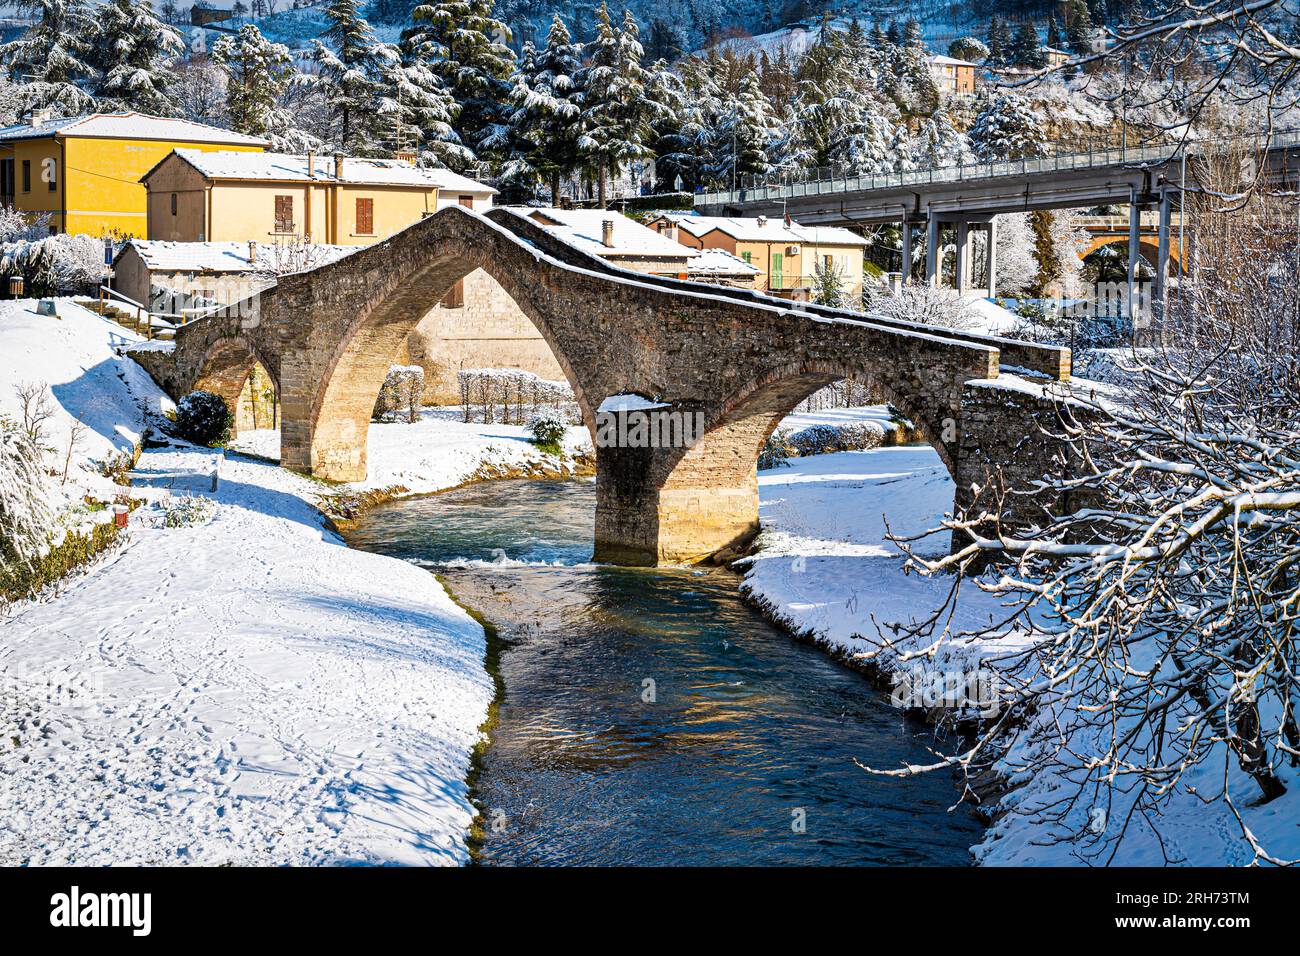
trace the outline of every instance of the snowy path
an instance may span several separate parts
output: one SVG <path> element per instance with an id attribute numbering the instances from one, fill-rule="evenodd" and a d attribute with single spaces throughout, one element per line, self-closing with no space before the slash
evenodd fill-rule
<path id="1" fill-rule="evenodd" d="M 128 546 L 52 602 L 30 606 L 0 627 L 0 673 L 5 675 L 0 758 L 0 863 L 458 863 L 467 859 L 463 839 L 472 815 L 463 780 L 493 688 L 483 668 L 484 634 L 427 572 L 388 558 L 350 550 L 328 532 L 307 500 L 312 483 L 271 466 L 232 457 L 222 462 L 217 512 L 208 526 L 165 530 L 133 527 Z M 147 453 L 142 470 L 210 470 L 210 452 Z"/>

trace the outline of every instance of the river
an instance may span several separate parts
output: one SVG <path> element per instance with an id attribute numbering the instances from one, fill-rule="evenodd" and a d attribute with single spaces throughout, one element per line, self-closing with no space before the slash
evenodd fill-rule
<path id="1" fill-rule="evenodd" d="M 903 717 L 869 681 L 771 625 L 739 598 L 736 575 L 724 569 L 628 569 L 590 564 L 595 488 L 591 482 L 501 481 L 476 484 L 443 494 L 388 502 L 369 511 L 347 534 L 353 546 L 416 562 L 438 573 L 458 598 L 497 627 L 502 694 L 498 719 L 475 781 L 484 833 L 476 858 L 483 864 L 764 865 L 965 865 L 983 830 L 966 806 L 950 810 L 960 796 L 954 777 L 940 773 L 902 780 L 869 775 L 855 761 L 883 768 L 930 760 L 925 727 Z"/>

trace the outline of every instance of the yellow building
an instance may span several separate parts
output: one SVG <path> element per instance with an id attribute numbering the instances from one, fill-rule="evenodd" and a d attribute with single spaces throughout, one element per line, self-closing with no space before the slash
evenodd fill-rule
<path id="1" fill-rule="evenodd" d="M 860 294 L 863 286 L 865 238 L 842 227 L 806 226 L 780 219 L 696 216 L 689 214 L 665 214 L 649 223 L 649 227 L 666 237 L 694 249 L 707 250 L 720 249 L 736 257 L 759 270 L 753 281 L 756 289 L 795 299 L 808 298 L 815 284 L 818 267 L 832 270 L 840 277 L 845 295 L 852 298 Z"/>
<path id="2" fill-rule="evenodd" d="M 193 242 L 301 240 L 338 245 L 366 245 L 379 240 L 452 202 L 483 211 L 490 206 L 495 189 L 443 169 L 419 168 L 404 160 L 238 152 L 209 152 L 179 148 L 161 160 L 140 179 L 147 191 L 148 237 L 154 240 Z"/>
<path id="3" fill-rule="evenodd" d="M 142 238 L 146 236 L 146 194 L 139 177 L 179 146 L 198 151 L 211 150 L 262 151 L 268 144 L 263 140 L 185 120 L 155 117 L 131 112 L 90 115 L 46 121 L 38 111 L 29 123 L 0 129 L 0 203 L 29 214 L 48 214 L 50 231 L 99 236 L 114 234 Z"/>

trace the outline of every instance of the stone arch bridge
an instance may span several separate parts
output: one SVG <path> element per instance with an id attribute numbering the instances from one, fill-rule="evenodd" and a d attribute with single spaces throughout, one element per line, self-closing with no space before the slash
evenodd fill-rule
<path id="1" fill-rule="evenodd" d="M 758 530 L 756 455 L 777 424 L 803 397 L 848 375 L 868 381 L 910 418 L 936 449 L 957 482 L 957 506 L 968 505 L 992 469 L 1000 469 L 1008 483 L 1040 477 L 1063 458 L 1041 424 L 1058 407 L 1034 381 L 1067 380 L 1070 373 L 1068 350 L 913 324 L 623 270 L 563 243 L 523 216 L 504 209 L 482 214 L 451 206 L 374 245 L 314 270 L 288 275 L 253 300 L 179 328 L 173 352 L 145 351 L 134 355 L 174 397 L 202 387 L 234 400 L 257 361 L 268 370 L 281 396 L 281 465 L 328 480 L 355 481 L 366 476 L 366 440 L 372 409 L 391 360 L 415 324 L 467 273 L 481 267 L 501 284 L 536 325 L 564 370 L 594 438 L 601 407 L 611 396 L 642 395 L 655 407 L 616 415 L 686 416 L 703 427 L 693 444 L 597 440 L 596 558 L 610 563 L 647 564 L 696 561 L 740 546 Z"/>

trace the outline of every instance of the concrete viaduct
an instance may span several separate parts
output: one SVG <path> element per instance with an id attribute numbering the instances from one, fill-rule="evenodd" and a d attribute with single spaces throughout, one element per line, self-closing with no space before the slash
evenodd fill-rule
<path id="1" fill-rule="evenodd" d="M 342 483 L 365 478 L 368 427 L 377 395 L 394 355 L 414 325 L 468 272 L 481 267 L 506 289 L 548 342 L 567 376 L 597 448 L 596 559 L 626 564 L 688 563 L 742 546 L 758 529 L 756 459 L 768 435 L 799 401 L 827 384 L 851 375 L 867 381 L 913 421 L 937 451 L 957 483 L 955 506 L 1001 507 L 1016 522 L 1041 518 L 1041 505 L 1024 496 L 987 504 L 991 472 L 1007 485 L 1024 485 L 1066 465 L 1055 437 L 1060 398 L 1046 385 L 1070 379 L 1069 350 L 925 326 L 623 270 L 563 243 L 527 218 L 500 208 L 484 215 L 453 206 L 331 264 L 280 278 L 277 285 L 235 308 L 180 327 L 173 350 L 131 353 L 173 397 L 203 387 L 234 402 L 256 361 L 268 371 L 280 391 L 282 466 Z M 699 440 L 657 446 L 599 439 L 596 424 L 603 402 L 622 395 L 640 395 L 658 406 L 650 412 L 623 411 L 616 414 L 690 415 L 703 426 Z"/>
<path id="2" fill-rule="evenodd" d="M 1065 209 L 1117 204 L 1128 206 L 1128 300 L 1133 303 L 1143 228 L 1143 210 L 1155 210 L 1156 230 L 1154 302 L 1164 299 L 1171 261 L 1171 201 L 1195 187 L 1196 157 L 1216 148 L 1214 144 L 1193 144 L 1186 150 L 1170 145 L 1107 149 L 1045 157 L 863 176 L 822 174 L 806 181 L 748 177 L 742 189 L 697 194 L 694 205 L 701 214 L 734 216 L 787 215 L 806 225 L 851 225 L 902 223 L 902 262 L 911 263 L 916 242 L 925 242 L 922 280 L 936 285 L 940 280 L 940 230 L 955 231 L 956 255 L 954 285 L 963 292 L 972 287 L 971 235 L 982 230 L 995 239 L 995 215 L 1043 209 Z M 1294 181 L 1300 166 L 1300 131 L 1275 132 L 1264 149 L 1267 176 L 1274 180 Z M 993 296 L 996 273 L 993 241 L 986 241 L 983 271 L 988 294 Z"/>

